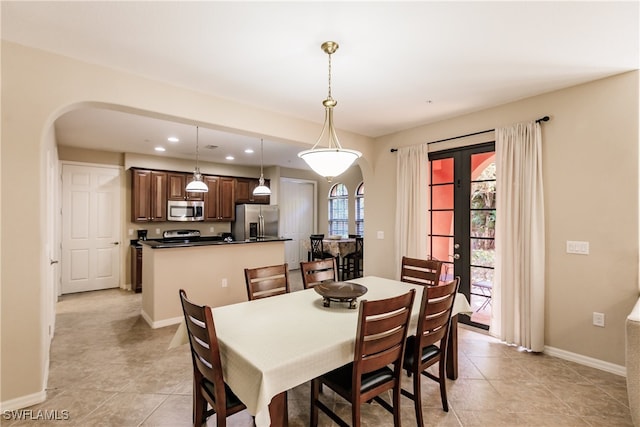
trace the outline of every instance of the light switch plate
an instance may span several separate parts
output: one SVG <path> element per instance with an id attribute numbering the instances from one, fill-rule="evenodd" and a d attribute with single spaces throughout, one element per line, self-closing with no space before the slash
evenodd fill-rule
<path id="1" fill-rule="evenodd" d="M 589 242 L 585 241 L 566 241 L 566 253 L 574 254 L 589 255 Z"/>
<path id="2" fill-rule="evenodd" d="M 377 239 L 384 239 L 384 231 L 377 231 Z"/>
<path id="3" fill-rule="evenodd" d="M 601 327 L 605 327 L 605 313 L 593 312 L 593 325 L 596 326 Z"/>

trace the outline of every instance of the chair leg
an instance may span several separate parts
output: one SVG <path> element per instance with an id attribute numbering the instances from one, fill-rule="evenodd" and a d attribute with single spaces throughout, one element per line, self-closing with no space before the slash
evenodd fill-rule
<path id="1" fill-rule="evenodd" d="M 440 391 L 442 403 L 443 410 L 447 412 L 449 411 L 448 404 L 446 388 L 446 374 L 445 370 L 446 366 L 442 357 L 439 362 L 439 379 Z M 443 354 L 442 356 L 444 359 L 445 357 Z"/>
<path id="2" fill-rule="evenodd" d="M 311 397 L 310 420 L 310 427 L 316 427 L 318 424 L 318 407 L 316 406 L 316 402 L 319 398 L 320 386 L 320 382 L 316 379 L 311 380 Z"/>
<path id="3" fill-rule="evenodd" d="M 361 405 L 358 399 L 357 398 L 353 398 L 351 403 L 352 409 L 352 426 L 355 427 L 360 427 L 361 425 Z"/>
<path id="4" fill-rule="evenodd" d="M 401 396 L 400 387 L 400 381 L 398 378 L 398 383 L 396 387 L 394 387 L 393 392 L 393 411 L 394 423 L 394 427 L 400 427 L 401 423 L 400 418 L 400 400 Z"/>
<path id="5" fill-rule="evenodd" d="M 216 413 L 216 427 L 226 427 L 226 422 L 227 416 L 226 418 L 226 413 L 224 414 L 220 413 Z"/>
<path id="6" fill-rule="evenodd" d="M 192 419 L 194 427 L 199 427 L 203 425 L 206 421 L 206 417 L 207 403 L 203 395 L 198 381 L 194 374 L 193 385 L 192 400 L 193 412 Z"/>
<path id="7" fill-rule="evenodd" d="M 422 407 L 421 402 L 422 401 L 421 396 L 421 375 L 418 373 L 414 373 L 413 378 L 414 387 L 413 398 L 416 417 L 416 425 L 420 427 L 424 426 L 423 417 Z"/>

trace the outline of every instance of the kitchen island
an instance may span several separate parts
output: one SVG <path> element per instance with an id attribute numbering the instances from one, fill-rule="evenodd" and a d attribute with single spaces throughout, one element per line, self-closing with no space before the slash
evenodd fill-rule
<path id="1" fill-rule="evenodd" d="M 285 241 L 291 239 L 268 238 L 243 241 L 226 242 L 218 240 L 212 241 L 181 242 L 141 241 L 143 246 L 142 303 L 142 316 L 153 329 L 179 323 L 183 320 L 183 316 L 178 291 L 183 288 L 191 300 L 215 307 L 246 301 L 247 294 L 244 276 L 244 269 L 285 263 Z"/>

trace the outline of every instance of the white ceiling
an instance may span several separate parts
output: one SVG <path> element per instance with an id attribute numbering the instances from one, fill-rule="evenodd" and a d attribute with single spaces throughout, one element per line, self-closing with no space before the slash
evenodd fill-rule
<path id="1" fill-rule="evenodd" d="M 197 2 L 113 1 L 53 2 L 2 1 L 2 38 L 93 63 L 119 69 L 194 90 L 318 123 L 318 134 L 325 113 L 320 102 L 327 96 L 327 56 L 319 47 L 324 40 L 336 40 L 341 46 L 332 59 L 332 95 L 338 102 L 334 118 L 337 128 L 375 137 L 639 68 L 639 2 L 614 2 L 455 2 L 292 2 Z M 68 113 L 55 123 L 60 144 L 108 150 L 147 153 L 157 144 L 167 145 L 166 156 L 192 158 L 195 139 L 194 124 L 174 123 L 106 110 L 88 109 Z M 201 128 L 200 146 L 211 144 L 220 148 L 200 151 L 203 159 L 222 162 L 227 153 L 235 154 L 238 164 L 259 164 L 259 155 L 247 156 L 241 152 L 248 145 L 259 148 L 257 136 L 238 136 Z M 300 148 L 265 140 L 265 165 L 303 167 L 296 155 Z M 165 139 L 172 133 L 182 138 L 183 144 L 168 146 Z"/>

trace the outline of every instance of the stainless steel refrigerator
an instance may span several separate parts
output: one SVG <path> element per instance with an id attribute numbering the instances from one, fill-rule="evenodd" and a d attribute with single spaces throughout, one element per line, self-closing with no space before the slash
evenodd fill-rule
<path id="1" fill-rule="evenodd" d="M 246 205 L 236 205 L 236 214 L 233 229 L 233 238 L 238 241 L 256 239 L 270 237 L 279 237 L 278 231 L 279 219 L 279 210 L 277 205 L 244 204 Z"/>

